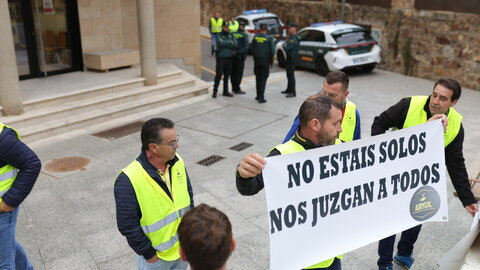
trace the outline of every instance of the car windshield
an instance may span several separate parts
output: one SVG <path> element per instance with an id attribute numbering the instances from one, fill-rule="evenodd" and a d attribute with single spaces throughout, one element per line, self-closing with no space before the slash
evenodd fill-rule
<path id="1" fill-rule="evenodd" d="M 333 38 L 335 39 L 338 44 L 352 44 L 359 43 L 368 42 L 373 40 L 369 32 L 362 30 L 358 30 L 356 31 L 337 33 L 332 33 Z"/>
<path id="2" fill-rule="evenodd" d="M 278 18 L 274 17 L 268 17 L 266 18 L 261 18 L 254 20 L 253 21 L 255 28 L 259 29 L 261 24 L 265 24 L 267 25 L 269 29 L 276 28 L 278 28 L 280 25 Z"/>

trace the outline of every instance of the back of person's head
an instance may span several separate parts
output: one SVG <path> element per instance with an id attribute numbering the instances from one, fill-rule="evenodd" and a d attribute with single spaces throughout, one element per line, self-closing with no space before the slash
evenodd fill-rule
<path id="1" fill-rule="evenodd" d="M 299 114 L 300 126 L 303 128 L 307 126 L 309 122 L 313 119 L 317 119 L 321 122 L 327 120 L 330 116 L 330 111 L 333 107 L 337 108 L 341 110 L 342 106 L 334 101 L 331 97 L 322 94 L 318 94 L 309 97 L 304 101 L 299 110 Z"/>
<path id="2" fill-rule="evenodd" d="M 348 90 L 349 84 L 349 79 L 348 75 L 344 72 L 340 71 L 332 71 L 327 74 L 325 78 L 325 81 L 330 85 L 337 83 L 341 83 L 342 84 L 342 88 L 340 88 L 344 91 Z"/>
<path id="3" fill-rule="evenodd" d="M 180 252 L 182 259 L 188 261 L 193 270 L 215 270 L 220 269 L 226 264 L 227 260 L 235 248 L 236 243 L 232 235 L 232 227 L 228 218 L 224 213 L 217 209 L 204 204 L 200 204 L 186 213 L 183 217 L 178 228 L 178 232 L 180 244 Z"/>
<path id="4" fill-rule="evenodd" d="M 174 124 L 171 120 L 164 118 L 152 118 L 144 123 L 142 127 L 141 134 L 141 138 L 142 146 L 144 150 L 148 150 L 151 143 L 161 143 L 162 141 L 160 131 L 163 129 L 170 129 L 174 128 Z"/>
<path id="5" fill-rule="evenodd" d="M 440 85 L 452 91 L 451 101 L 454 101 L 459 99 L 461 95 L 461 91 L 462 91 L 460 83 L 457 80 L 448 78 L 447 79 L 443 78 L 441 78 L 435 82 L 434 88 L 434 90 L 437 85 Z"/>

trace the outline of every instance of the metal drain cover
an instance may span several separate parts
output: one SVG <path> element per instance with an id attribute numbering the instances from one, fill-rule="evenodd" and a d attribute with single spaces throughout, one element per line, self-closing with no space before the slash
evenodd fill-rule
<path id="1" fill-rule="evenodd" d="M 83 157 L 63 157 L 65 158 L 54 159 L 49 162 L 45 165 L 45 169 L 48 171 L 53 172 L 68 172 L 78 170 L 84 170 L 86 166 L 90 163 L 90 159 Z"/>
<path id="2" fill-rule="evenodd" d="M 197 163 L 197 164 L 208 167 L 226 158 L 221 156 L 216 155 L 212 155 L 198 162 Z"/>
<path id="3" fill-rule="evenodd" d="M 252 146 L 253 144 L 245 142 L 242 142 L 240 143 L 229 148 L 229 149 L 240 152 L 241 151 L 242 151 Z"/>
<path id="4" fill-rule="evenodd" d="M 144 123 L 144 121 L 138 121 L 106 130 L 97 133 L 91 134 L 94 136 L 110 140 L 114 140 L 140 131 Z"/>

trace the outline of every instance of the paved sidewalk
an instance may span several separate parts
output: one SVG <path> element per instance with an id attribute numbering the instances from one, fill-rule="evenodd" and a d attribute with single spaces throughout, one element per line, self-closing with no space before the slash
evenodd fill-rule
<path id="1" fill-rule="evenodd" d="M 167 111 L 155 116 L 168 117 L 175 121 L 180 138 L 180 153 L 185 160 L 193 183 L 195 204 L 204 202 L 217 207 L 227 213 L 233 223 L 234 233 L 238 240 L 238 248 L 229 262 L 229 269 L 269 269 L 269 246 L 265 196 L 263 192 L 255 196 L 241 197 L 236 190 L 234 174 L 236 166 L 242 156 L 251 151 L 267 154 L 272 147 L 280 143 L 291 124 L 303 99 L 320 90 L 323 78 L 312 72 L 297 72 L 298 96 L 294 99 L 285 99 L 279 92 L 285 89 L 286 83 L 284 72 L 271 74 L 267 88 L 267 104 L 259 104 L 255 101 L 254 78 L 250 77 L 244 80 L 243 88 L 248 94 L 231 98 L 206 99 L 188 106 Z M 50 160 L 72 156 L 86 157 L 92 160 L 84 170 L 65 173 L 54 173 L 43 170 L 34 189 L 21 208 L 17 236 L 26 249 L 36 269 L 83 269 L 135 269 L 134 254 L 116 228 L 113 182 L 119 171 L 138 155 L 140 150 L 139 132 L 112 141 L 88 135 L 73 138 L 36 149 L 44 165 Z M 351 74 L 351 98 L 359 107 L 362 119 L 362 136 L 368 136 L 373 117 L 403 97 L 416 94 L 429 94 L 434 82 L 378 70 L 370 74 Z M 437 259 L 458 241 L 469 228 L 471 219 L 463 209 L 458 199 L 452 196 L 453 187 L 449 184 L 449 201 L 450 221 L 446 223 L 434 223 L 425 225 L 415 250 L 416 263 L 414 269 L 433 269 Z M 480 92 L 465 89 L 457 108 L 463 114 L 466 137 L 464 146 L 467 165 L 474 160 L 480 147 L 480 127 L 478 123 Z M 376 269 L 376 243 L 344 255 L 343 269 Z M 222 156 L 226 158 L 208 168 L 195 163 L 213 154 Z M 239 153 L 228 148 L 242 142 L 253 143 L 251 147 Z M 355 220 L 350 227 L 355 231 Z"/>

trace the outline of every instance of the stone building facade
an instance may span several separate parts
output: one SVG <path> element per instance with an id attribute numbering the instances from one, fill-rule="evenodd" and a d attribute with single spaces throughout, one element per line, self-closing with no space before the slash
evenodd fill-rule
<path id="1" fill-rule="evenodd" d="M 458 79 L 463 86 L 480 90 L 480 14 L 480 2 L 473 0 L 452 1 L 408 0 L 346 0 L 344 21 L 369 27 L 381 34 L 382 62 L 380 68 L 413 76 L 435 80 L 441 77 L 449 77 Z M 208 27 L 208 20 L 215 10 L 223 12 L 222 16 L 226 17 L 240 14 L 243 10 L 264 8 L 278 15 L 284 22 L 295 21 L 303 28 L 311 23 L 338 20 L 341 16 L 341 0 L 317 0 L 305 1 L 283 0 L 201 0 L 202 12 L 202 24 Z M 450 6 L 455 12 L 446 10 Z"/>

